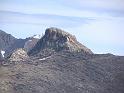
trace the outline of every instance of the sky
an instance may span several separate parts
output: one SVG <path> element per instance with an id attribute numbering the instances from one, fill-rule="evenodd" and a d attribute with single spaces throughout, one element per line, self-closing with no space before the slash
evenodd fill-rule
<path id="1" fill-rule="evenodd" d="M 35 35 L 36 34 L 40 34 L 44 33 L 46 28 L 51 27 L 55 27 L 60 28 L 76 36 L 78 41 L 80 42 L 89 48 L 95 53 L 101 53 L 99 54 L 106 53 L 111 53 L 117 55 L 124 55 L 124 0 L 0 0 L 0 29 L 8 33 L 9 33 L 18 38 L 24 38 Z"/>

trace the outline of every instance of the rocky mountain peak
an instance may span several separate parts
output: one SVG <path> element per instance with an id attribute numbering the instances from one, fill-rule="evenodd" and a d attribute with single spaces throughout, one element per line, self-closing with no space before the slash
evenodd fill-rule
<path id="1" fill-rule="evenodd" d="M 54 35 L 58 35 L 58 37 L 65 36 L 65 37 L 69 36 L 74 37 L 74 35 L 69 34 L 71 33 L 66 32 L 63 30 L 58 28 L 52 27 L 51 28 L 47 28 L 45 32 L 45 35 L 49 35 L 53 36 Z M 75 37 L 75 39 L 76 39 L 76 38 Z"/>
<path id="2" fill-rule="evenodd" d="M 66 32 L 63 30 L 56 28 L 52 27 L 47 29 L 46 28 L 45 35 L 47 38 L 55 41 L 56 40 L 61 40 L 62 38 L 62 41 L 67 42 L 67 41 L 71 42 L 71 40 L 74 41 L 76 41 L 76 37 L 75 36 L 70 34 L 71 33 Z"/>
<path id="3" fill-rule="evenodd" d="M 78 52 L 83 51 L 85 53 L 92 54 L 93 52 L 89 49 L 77 41 L 75 36 L 70 34 L 71 33 L 66 32 L 63 30 L 56 28 L 52 27 L 47 29 L 46 28 L 45 34 L 38 42 L 34 48 L 30 51 L 29 50 L 29 54 L 33 55 L 34 54 L 38 53 L 42 50 L 48 48 L 48 49 L 52 49 L 56 51 L 60 51 L 64 50 L 71 51 L 76 51 Z"/>

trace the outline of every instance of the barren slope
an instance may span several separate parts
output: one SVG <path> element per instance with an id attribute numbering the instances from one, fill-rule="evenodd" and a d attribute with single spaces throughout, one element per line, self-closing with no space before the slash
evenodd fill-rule
<path id="1" fill-rule="evenodd" d="M 19 62 L 7 63 L 0 67 L 0 89 L 1 93 L 124 93 L 124 57 L 115 56 L 111 55 L 91 55 L 85 56 L 81 53 L 80 53 L 61 52 L 48 57 L 42 59 L 37 57 L 31 58 L 31 59 L 24 62 Z"/>

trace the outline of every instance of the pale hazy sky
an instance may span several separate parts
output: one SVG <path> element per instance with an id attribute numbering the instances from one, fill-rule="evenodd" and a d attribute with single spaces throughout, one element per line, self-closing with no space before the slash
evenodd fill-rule
<path id="1" fill-rule="evenodd" d="M 0 0 L 0 29 L 5 31 L 19 38 L 24 38 L 35 34 L 39 34 L 44 33 L 44 30 L 48 27 L 57 27 L 69 32 L 75 35 L 80 42 L 85 45 L 96 53 L 112 53 L 118 55 L 124 55 L 124 4 L 124 0 Z"/>

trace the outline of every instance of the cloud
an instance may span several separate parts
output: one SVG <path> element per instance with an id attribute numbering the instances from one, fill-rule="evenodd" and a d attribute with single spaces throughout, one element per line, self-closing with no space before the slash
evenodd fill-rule
<path id="1" fill-rule="evenodd" d="M 95 9 L 93 8 L 97 9 L 95 8 L 104 9 L 118 10 L 124 10 L 124 6 L 123 3 L 124 5 L 124 0 L 68 0 L 68 4 L 67 2 L 68 6 L 69 4 L 77 7 L 77 5 L 80 7 L 84 8 L 88 8 L 89 6 L 90 10 L 92 8 Z M 70 2 L 72 3 L 69 3 Z"/>
<path id="2" fill-rule="evenodd" d="M 112 16 L 124 16 L 124 4 L 123 6 L 124 1 L 122 0 L 46 0 L 27 0 L 1 0 L 0 3 L 0 10 L 5 11 L 12 11 L 25 13 L 32 14 L 38 14 L 36 13 L 43 14 L 53 14 L 67 16 L 73 16 L 92 17 L 100 15 L 110 14 Z"/>
<path id="3" fill-rule="evenodd" d="M 91 19 L 86 17 L 73 17 L 56 15 L 48 14 L 26 14 L 17 12 L 1 11 L 0 12 L 0 23 L 9 23 L 24 24 L 29 24 L 40 25 L 44 24 L 49 25 L 53 25 L 67 27 L 79 26 L 81 24 L 79 23 L 84 24 L 85 24 L 92 20 L 92 21 L 95 19 Z"/>
<path id="4" fill-rule="evenodd" d="M 41 32 L 41 28 L 43 32 L 47 27 L 56 27 L 64 29 L 68 28 L 77 27 L 78 27 L 84 24 L 88 24 L 90 22 L 95 20 L 93 19 L 92 19 L 85 17 L 73 17 L 56 15 L 48 14 L 28 14 L 16 12 L 4 11 L 0 11 L 0 27 L 1 29 L 11 33 L 12 34 L 17 37 L 24 38 L 28 36 L 30 36 L 34 34 L 39 33 Z M 16 31 L 21 32 L 26 34 L 17 33 L 18 32 Z M 30 32 L 30 33 L 27 32 L 31 31 Z"/>
<path id="5" fill-rule="evenodd" d="M 69 7 L 70 7 L 75 10 L 75 8 L 78 12 L 79 10 L 83 12 L 86 11 L 89 13 L 96 14 L 98 14 L 103 15 L 101 14 L 105 15 L 103 14 L 108 14 L 112 16 L 124 16 L 124 0 L 70 0 L 66 1 L 68 0 L 63 0 L 63 5 L 65 5 Z"/>

